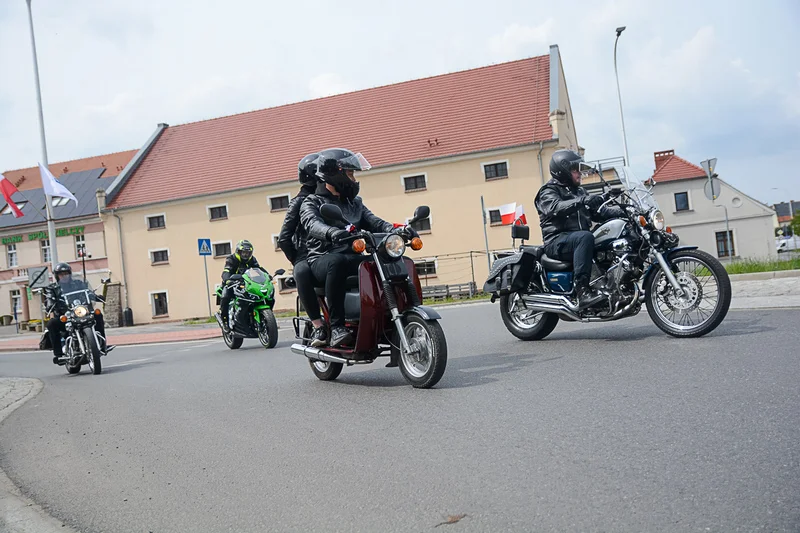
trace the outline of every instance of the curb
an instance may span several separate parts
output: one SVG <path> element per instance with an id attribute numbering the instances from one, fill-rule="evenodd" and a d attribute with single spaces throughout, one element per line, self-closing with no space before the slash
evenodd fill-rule
<path id="1" fill-rule="evenodd" d="M 0 531 L 12 533 L 78 533 L 77 531 L 48 514 L 38 505 L 23 494 L 4 472 L 0 469 Z M 37 395 L 43 388 L 43 384 L 39 379 L 21 378 L 1 378 L 0 383 L 14 382 L 30 386 L 29 390 L 21 396 L 13 395 L 10 404 L 0 410 L 0 423 L 20 406 Z"/>
<path id="2" fill-rule="evenodd" d="M 776 271 L 742 274 L 729 275 L 731 282 L 740 281 L 757 281 L 773 279 L 795 278 L 800 276 L 800 270 L 785 270 L 781 271 Z"/>

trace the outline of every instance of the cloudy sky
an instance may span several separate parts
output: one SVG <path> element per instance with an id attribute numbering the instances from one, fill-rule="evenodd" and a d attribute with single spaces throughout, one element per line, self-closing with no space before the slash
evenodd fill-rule
<path id="1" fill-rule="evenodd" d="M 653 172 L 653 151 L 671 149 L 693 162 L 717 156 L 719 175 L 743 191 L 771 204 L 789 194 L 800 201 L 800 31 L 800 1 L 768 0 L 735 8 L 730 2 L 604 0 L 561 2 L 495 0 L 491 2 L 410 0 L 391 2 L 340 0 L 336 4 L 310 0 L 277 3 L 260 0 L 33 0 L 34 15 L 50 162 L 139 148 L 161 121 L 172 125 L 548 53 L 550 43 L 560 46 L 580 144 L 587 148 L 587 158 L 617 157 L 623 153 L 613 65 L 614 28 L 627 25 L 619 44 L 618 61 L 629 147 L 635 169 L 643 175 Z M 40 157 L 27 13 L 24 0 L 1 0 L 0 5 L 0 170 L 34 166 Z"/>

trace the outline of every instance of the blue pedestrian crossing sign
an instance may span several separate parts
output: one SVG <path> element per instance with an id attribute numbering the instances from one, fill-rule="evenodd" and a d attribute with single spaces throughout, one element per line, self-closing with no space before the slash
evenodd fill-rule
<path id="1" fill-rule="evenodd" d="M 212 255 L 212 252 L 210 239 L 198 239 L 198 251 L 200 256 L 208 256 Z"/>

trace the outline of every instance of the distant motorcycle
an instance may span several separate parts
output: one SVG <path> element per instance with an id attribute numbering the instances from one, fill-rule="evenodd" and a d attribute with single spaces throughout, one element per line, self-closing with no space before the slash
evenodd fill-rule
<path id="1" fill-rule="evenodd" d="M 512 226 L 512 239 L 523 239 L 520 250 L 494 261 L 483 290 L 492 295 L 492 303 L 499 297 L 501 317 L 508 331 L 521 340 L 541 340 L 552 332 L 560 320 L 587 322 L 612 321 L 636 315 L 644 303 L 653 322 L 667 334 L 677 337 L 698 337 L 713 331 L 725 318 L 731 302 L 731 286 L 727 271 L 716 258 L 694 246 L 679 246 L 679 239 L 666 224 L 648 186 L 638 179 L 627 166 L 621 177 L 625 189 L 604 192 L 605 203 L 623 207 L 627 217 L 608 221 L 594 229 L 595 249 L 590 285 L 604 295 L 605 299 L 590 308 L 580 310 L 574 301 L 573 264 L 553 259 L 545 255 L 543 246 L 524 245 L 530 234 L 527 226 Z"/>
<path id="2" fill-rule="evenodd" d="M 217 314 L 218 324 L 223 333 L 223 340 L 231 350 L 240 348 L 245 338 L 258 338 L 263 347 L 269 349 L 275 347 L 278 341 L 278 325 L 273 310 L 275 302 L 274 286 L 271 276 L 266 272 L 257 268 L 251 268 L 242 274 L 236 274 L 229 277 L 227 284 L 233 286 L 233 298 L 229 306 L 228 319 L 229 328 L 227 333 Z M 221 301 L 223 286 L 216 290 L 217 306 Z M 280 268 L 274 275 L 281 275 L 286 271 Z"/>

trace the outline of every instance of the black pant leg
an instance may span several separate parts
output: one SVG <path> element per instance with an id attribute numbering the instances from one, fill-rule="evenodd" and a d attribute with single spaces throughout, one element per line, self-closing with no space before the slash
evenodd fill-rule
<path id="1" fill-rule="evenodd" d="M 310 266 L 306 260 L 302 260 L 295 263 L 293 270 L 293 275 L 295 279 L 299 297 L 308 316 L 312 320 L 317 320 L 321 317 L 319 304 L 315 289 L 315 280 L 314 275 Z"/>

